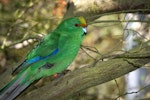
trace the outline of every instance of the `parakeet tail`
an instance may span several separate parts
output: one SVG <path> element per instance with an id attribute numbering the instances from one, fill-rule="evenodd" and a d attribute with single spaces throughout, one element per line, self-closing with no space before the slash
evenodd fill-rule
<path id="1" fill-rule="evenodd" d="M 23 72 L 22 75 L 17 76 L 16 78 L 11 81 L 5 86 L 0 90 L 0 100 L 14 100 L 14 98 L 15 98 L 25 89 L 29 86 L 29 83 L 27 83 L 21 84 L 21 83 L 24 78 L 26 74 L 26 72 Z"/>

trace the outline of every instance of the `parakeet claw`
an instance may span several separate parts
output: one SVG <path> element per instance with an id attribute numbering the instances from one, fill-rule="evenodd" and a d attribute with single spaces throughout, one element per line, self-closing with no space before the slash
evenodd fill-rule
<path id="1" fill-rule="evenodd" d="M 61 22 L 59 26 L 53 31 L 49 34 L 48 33 L 34 49 L 29 52 L 25 58 L 25 60 L 13 71 L 13 75 L 14 74 L 18 73 L 18 75 L 1 89 L 0 90 L 0 100 L 13 100 L 31 84 L 37 80 L 44 77 L 54 75 L 55 73 L 54 78 L 57 78 L 62 76 L 66 74 L 69 70 L 65 70 L 71 63 L 75 58 L 80 48 L 84 35 L 86 35 L 87 31 L 86 26 L 87 28 L 86 20 L 82 17 L 72 17 L 74 18 L 69 18 Z"/>
<path id="2" fill-rule="evenodd" d="M 62 76 L 68 73 L 70 70 L 65 70 L 61 73 L 58 73 L 53 75 L 54 78 L 57 78 Z"/>

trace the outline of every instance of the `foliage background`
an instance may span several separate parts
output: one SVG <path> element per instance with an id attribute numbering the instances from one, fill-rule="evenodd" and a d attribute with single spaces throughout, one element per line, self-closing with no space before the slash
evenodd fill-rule
<path id="1" fill-rule="evenodd" d="M 42 37 L 56 28 L 56 27 L 62 19 L 66 11 L 65 7 L 67 6 L 67 2 L 64 0 L 41 0 L 43 1 L 35 0 L 0 0 L 0 48 L 1 46 L 0 53 L 0 73 L 4 73 L 6 70 L 15 68 L 19 61 L 24 58 L 27 53 L 39 42 Z M 89 24 L 88 29 L 88 33 L 83 42 L 83 46 L 79 52 L 79 53 L 75 60 L 68 69 L 72 70 L 86 66 L 90 64 L 94 61 L 96 57 L 107 55 L 111 53 L 122 52 L 124 27 L 122 22 L 109 22 L 101 23 L 97 23 Z M 75 95 L 72 99 L 81 100 L 109 100 L 115 98 L 120 94 L 123 94 L 125 91 L 125 86 L 124 77 L 122 77 L 117 79 L 101 85 L 94 87 L 88 89 L 83 91 L 79 94 Z M 97 20 L 124 20 L 124 14 L 114 14 L 110 15 L 101 17 Z M 41 80 L 37 83 L 31 86 L 27 91 L 41 87 L 44 83 L 45 85 L 47 80 L 50 81 L 49 77 Z M 90 50 L 91 49 L 99 52 L 96 53 Z M 5 83 L 0 83 L 1 88 Z M 6 75 L 10 76 L 10 72 Z M 125 97 L 123 95 L 120 100 Z M 148 32 L 149 34 L 149 29 Z"/>

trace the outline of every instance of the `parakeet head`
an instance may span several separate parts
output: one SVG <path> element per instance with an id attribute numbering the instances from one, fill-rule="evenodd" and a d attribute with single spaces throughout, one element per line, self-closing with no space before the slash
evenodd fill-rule
<path id="1" fill-rule="evenodd" d="M 87 28 L 86 30 L 87 25 L 85 19 L 82 17 L 72 17 L 74 18 L 69 18 L 61 22 L 59 26 L 58 25 L 57 29 L 62 30 L 63 30 L 67 31 L 71 33 L 71 32 L 75 32 L 82 33 L 82 35 L 85 35 L 87 32 Z"/>

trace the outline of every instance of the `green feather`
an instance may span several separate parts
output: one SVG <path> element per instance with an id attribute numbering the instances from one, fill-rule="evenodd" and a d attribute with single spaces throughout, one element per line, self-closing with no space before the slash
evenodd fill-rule
<path id="1" fill-rule="evenodd" d="M 83 17 L 81 22 L 80 18 L 82 17 L 73 17 L 75 18 L 70 18 L 63 21 L 60 24 L 54 31 L 45 36 L 39 45 L 38 45 L 27 55 L 25 60 L 24 63 L 19 66 L 14 72 L 19 72 L 18 75 L 15 76 L 17 77 L 0 90 L 0 100 L 5 99 L 5 100 L 9 100 L 13 99 L 18 95 L 34 81 L 46 76 L 50 76 L 54 74 L 59 73 L 66 69 L 69 66 L 76 56 L 78 52 L 84 36 L 84 33 L 82 25 L 84 24 L 84 28 L 85 26 L 85 21 L 82 20 L 84 20 Z M 39 60 L 38 60 L 35 62 L 28 64 L 26 62 L 34 58 L 35 57 L 44 58 Z M 54 53 L 54 52 L 57 48 L 58 50 L 59 51 Z M 51 54 L 54 54 L 51 56 L 47 56 Z"/>

